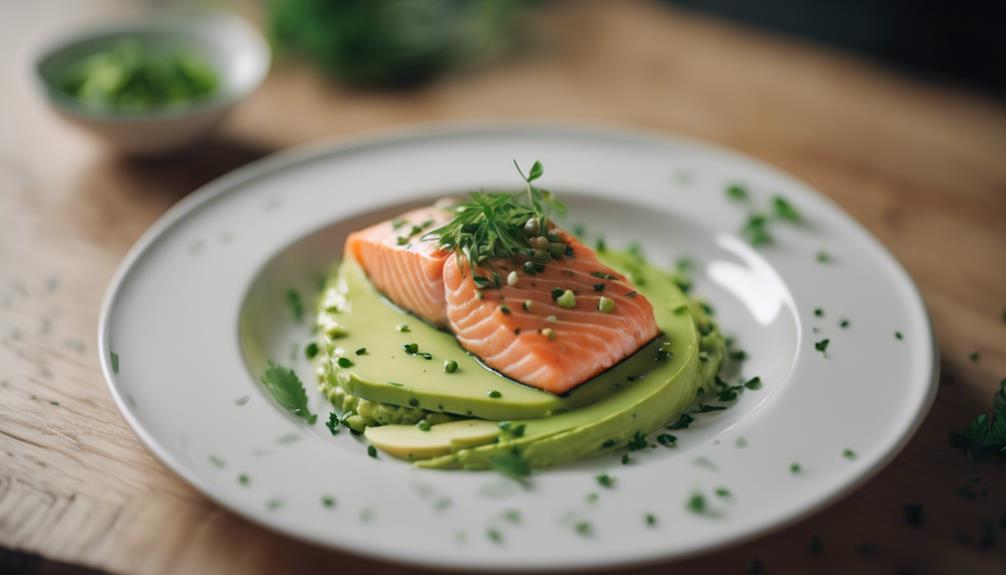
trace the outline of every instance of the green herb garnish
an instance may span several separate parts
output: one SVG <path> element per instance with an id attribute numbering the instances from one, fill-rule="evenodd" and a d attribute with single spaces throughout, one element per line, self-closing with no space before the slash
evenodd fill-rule
<path id="1" fill-rule="evenodd" d="M 822 353 L 827 358 L 827 349 L 829 345 L 830 341 L 829 339 L 824 339 L 814 343 L 815 350 Z"/>
<path id="2" fill-rule="evenodd" d="M 487 394 L 488 397 L 496 399 L 502 397 L 502 393 L 500 391 L 496 390 L 490 390 Z"/>
<path id="3" fill-rule="evenodd" d="M 329 420 L 325 423 L 332 436 L 337 435 L 340 430 L 341 421 L 340 420 L 338 414 L 334 412 L 330 412 Z"/>
<path id="4" fill-rule="evenodd" d="M 800 214 L 787 199 L 779 195 L 777 195 L 772 197 L 772 206 L 775 214 L 778 218 L 794 222 L 800 222 L 802 219 Z"/>
<path id="5" fill-rule="evenodd" d="M 110 353 L 110 363 L 113 374 L 117 374 L 119 371 L 119 356 L 116 352 L 112 351 Z"/>
<path id="6" fill-rule="evenodd" d="M 746 201 L 749 196 L 746 187 L 738 183 L 730 184 L 726 189 L 726 193 L 729 199 L 735 201 Z"/>
<path id="7" fill-rule="evenodd" d="M 801 465 L 795 462 L 790 465 L 789 470 L 791 474 L 796 475 L 800 473 L 801 473 L 802 469 Z"/>
<path id="8" fill-rule="evenodd" d="M 354 364 L 349 358 L 345 357 L 338 357 L 336 361 L 339 367 L 344 368 L 348 368 L 353 366 Z"/>
<path id="9" fill-rule="evenodd" d="M 310 424 L 315 424 L 317 416 L 309 411 L 307 396 L 302 382 L 293 370 L 269 362 L 266 370 L 260 380 L 267 388 L 278 403 L 293 414 L 304 419 Z"/>
<path id="10" fill-rule="evenodd" d="M 566 207 L 550 192 L 531 184 L 543 175 L 542 163 L 535 161 L 526 176 L 515 160 L 514 164 L 526 184 L 524 193 L 504 193 L 472 192 L 468 201 L 458 205 L 450 222 L 430 232 L 426 236 L 437 239 L 439 245 L 446 250 L 456 252 L 459 258 L 463 256 L 473 265 L 480 265 L 495 257 L 511 259 L 532 249 L 531 239 L 543 238 L 537 234 L 548 229 L 550 212 L 563 213 Z M 546 250 L 545 255 L 551 257 Z"/>
<path id="11" fill-rule="evenodd" d="M 366 347 L 363 347 L 356 349 L 354 353 L 358 356 L 366 355 L 367 353 L 367 349 Z"/>
<path id="12" fill-rule="evenodd" d="M 603 487 L 608 488 L 613 488 L 615 483 L 615 479 L 606 473 L 603 473 L 596 476 L 597 483 Z"/>
<path id="13" fill-rule="evenodd" d="M 774 240 L 771 234 L 768 230 L 768 218 L 763 214 L 754 213 L 749 216 L 743 228 L 743 232 L 751 245 L 756 246 L 771 244 Z"/>
<path id="14" fill-rule="evenodd" d="M 695 493 L 687 500 L 686 507 L 688 510 L 699 515 L 707 511 L 707 504 L 705 496 L 700 493 Z"/>
<path id="15" fill-rule="evenodd" d="M 446 360 L 444 363 L 444 371 L 449 374 L 455 373 L 458 369 L 458 365 L 457 361 L 453 360 Z"/>
<path id="16" fill-rule="evenodd" d="M 314 342 L 310 342 L 305 348 L 305 355 L 309 360 L 314 358 L 318 355 L 319 351 L 319 346 Z"/>
<path id="17" fill-rule="evenodd" d="M 286 290 L 285 295 L 286 302 L 295 321 L 299 323 L 303 320 L 304 310 L 303 302 L 300 293 L 296 290 L 291 288 Z"/>
<path id="18" fill-rule="evenodd" d="M 490 467 L 494 470 L 522 484 L 526 482 L 526 478 L 532 473 L 529 465 L 516 448 L 506 452 L 493 455 L 489 458 Z"/>
<path id="19" fill-rule="evenodd" d="M 650 527 L 654 527 L 657 523 L 657 517 L 652 513 L 646 513 L 644 516 L 644 522 L 646 526 Z"/>
<path id="20" fill-rule="evenodd" d="M 216 71 L 201 58 L 193 54 L 180 52 L 164 54 L 134 38 L 129 38 L 73 62 L 53 83 L 56 89 L 90 107 L 135 112 L 143 112 L 158 108 L 168 108 L 206 99 L 217 89 L 219 82 Z"/>
<path id="21" fill-rule="evenodd" d="M 980 414 L 972 420 L 966 429 L 952 431 L 949 437 L 951 446 L 964 451 L 970 462 L 976 463 L 993 456 L 1006 457 L 1006 377 L 1000 383 L 1000 388 L 993 396 L 993 410 L 991 414 Z"/>

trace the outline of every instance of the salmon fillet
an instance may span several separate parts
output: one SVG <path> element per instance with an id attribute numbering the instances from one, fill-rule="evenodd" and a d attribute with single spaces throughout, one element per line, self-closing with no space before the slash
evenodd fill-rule
<path id="1" fill-rule="evenodd" d="M 657 336 L 659 332 L 650 302 L 632 286 L 626 277 L 601 263 L 591 249 L 560 229 L 552 229 L 572 250 L 572 254 L 547 263 L 543 271 L 532 274 L 523 271 L 524 258 L 491 260 L 471 271 L 465 259 L 438 248 L 435 240 L 420 241 L 420 236 L 451 219 L 451 212 L 434 208 L 424 208 L 406 213 L 392 221 L 409 221 L 397 228 L 387 221 L 349 235 L 345 252 L 361 264 L 373 284 L 399 306 L 437 325 L 449 327 L 463 347 L 480 358 L 486 365 L 517 381 L 556 394 L 564 393 L 615 365 Z M 495 270 L 500 285 L 479 288 L 474 278 L 491 278 Z M 561 306 L 555 295 L 570 289 L 576 299 Z M 517 283 L 511 286 L 505 281 L 512 270 L 517 273 Z M 610 301 L 605 313 L 598 308 L 602 296 Z M 413 225 L 423 228 L 406 241 L 397 239 L 414 232 Z"/>
<path id="2" fill-rule="evenodd" d="M 398 217 L 352 233 L 347 238 L 345 246 L 346 256 L 355 259 L 365 270 L 372 284 L 399 306 L 436 325 L 446 326 L 447 319 L 443 281 L 443 268 L 449 254 L 438 247 L 436 240 L 422 240 L 423 235 L 448 221 L 451 217 L 450 211 L 436 207 L 424 207 L 405 213 Z"/>
<path id="3" fill-rule="evenodd" d="M 659 334 L 651 305 L 623 276 L 601 263 L 592 250 L 560 230 L 555 230 L 572 249 L 573 255 L 548 264 L 542 272 L 532 275 L 522 272 L 521 261 L 499 260 L 492 262 L 493 268 L 504 278 L 512 271 L 518 271 L 518 282 L 513 287 L 503 281 L 500 288 L 478 289 L 473 276 L 489 277 L 492 271 L 477 267 L 474 274 L 470 273 L 466 262 L 450 256 L 444 266 L 448 324 L 462 346 L 482 359 L 484 363 L 516 381 L 559 395 L 599 374 L 630 355 Z M 552 295 L 556 289 L 575 293 L 575 303 L 572 308 L 561 307 Z M 598 310 L 601 296 L 613 300 L 614 308 L 609 314 Z"/>

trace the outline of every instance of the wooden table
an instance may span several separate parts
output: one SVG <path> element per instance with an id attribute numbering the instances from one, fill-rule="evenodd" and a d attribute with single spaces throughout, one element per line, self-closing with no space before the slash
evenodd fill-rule
<path id="1" fill-rule="evenodd" d="M 315 572 L 321 569 L 343 573 L 402 573 L 409 569 L 346 556 L 278 536 L 226 512 L 174 476 L 145 450 L 116 410 L 98 368 L 95 336 L 100 300 L 114 269 L 136 238 L 173 203 L 212 178 L 269 153 L 314 140 L 348 136 L 422 121 L 468 118 L 546 118 L 621 125 L 683 134 L 718 142 L 775 164 L 819 189 L 864 223 L 904 263 L 922 290 L 936 325 L 946 374 L 933 410 L 917 436 L 891 466 L 853 495 L 808 520 L 761 539 L 708 556 L 642 570 L 648 573 L 739 573 L 756 557 L 767 572 L 893 573 L 903 567 L 915 573 L 1006 573 L 1006 528 L 992 548 L 980 551 L 958 539 L 979 536 L 980 523 L 1006 514 L 1006 475 L 1002 463 L 971 468 L 961 453 L 948 447 L 947 432 L 990 406 L 993 391 L 1006 372 L 1006 323 L 999 317 L 1006 306 L 1006 105 L 952 87 L 918 81 L 843 54 L 642 2 L 557 3 L 545 8 L 541 18 L 550 25 L 532 53 L 482 72 L 450 78 L 412 93 L 356 93 L 323 81 L 304 68 L 281 64 L 213 141 L 180 158 L 126 162 L 49 114 L 23 76 L 27 47 L 59 25 L 117 10 L 120 0 L 97 3 L 26 2 L 5 6 L 0 33 L 0 208 L 0 543 L 3 561 L 21 560 L 30 569 L 59 571 L 58 562 L 126 572 L 237 573 Z M 924 504 L 926 524 L 912 528 L 902 519 L 905 503 Z M 954 495 L 963 484 L 975 485 L 979 496 L 973 501 Z M 808 552 L 813 535 L 823 542 L 822 557 Z M 967 359 L 972 350 L 982 353 L 978 363 Z"/>

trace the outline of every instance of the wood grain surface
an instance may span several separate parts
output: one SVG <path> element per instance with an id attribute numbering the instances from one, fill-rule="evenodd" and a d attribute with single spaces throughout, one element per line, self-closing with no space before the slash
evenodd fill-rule
<path id="1" fill-rule="evenodd" d="M 168 207 L 210 179 L 267 154 L 304 143 L 433 120 L 487 118 L 554 119 L 638 127 L 707 139 L 740 150 L 784 169 L 826 194 L 869 228 L 903 262 L 923 292 L 937 330 L 945 374 L 934 408 L 918 434 L 894 463 L 858 491 L 828 509 L 782 531 L 714 554 L 640 569 L 641 573 L 743 573 L 754 558 L 766 573 L 1006 573 L 1006 525 L 997 526 L 995 541 L 978 550 L 983 524 L 1006 522 L 1006 472 L 1000 462 L 973 467 L 947 443 L 947 433 L 989 406 L 1006 367 L 1006 131 L 1006 105 L 958 89 L 917 79 L 818 47 L 643 2 L 561 2 L 542 7 L 536 43 L 527 53 L 484 71 L 451 77 L 413 92 L 382 93 L 350 91 L 323 80 L 306 68 L 280 61 L 260 91 L 241 106 L 216 138 L 182 155 L 157 160 L 127 161 L 50 115 L 26 77 L 31 48 L 61 27 L 140 9 L 115 0 L 88 2 L 0 2 L 0 335 L 0 544 L 4 566 L 41 572 L 62 562 L 115 572 L 240 573 L 320 572 L 405 573 L 412 569 L 348 556 L 287 539 L 233 516 L 178 479 L 144 449 L 113 405 L 97 364 L 96 327 L 102 294 L 115 268 L 132 243 Z M 912 528 L 902 517 L 907 503 L 924 505 L 925 524 Z M 976 487 L 974 501 L 954 495 L 962 484 Z M 808 548 L 815 535 L 824 545 L 819 557 Z M 254 16 L 256 3 L 239 6 Z"/>

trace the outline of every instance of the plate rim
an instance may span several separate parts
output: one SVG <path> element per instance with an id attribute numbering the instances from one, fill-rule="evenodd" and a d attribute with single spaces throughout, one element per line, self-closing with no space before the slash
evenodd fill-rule
<path id="1" fill-rule="evenodd" d="M 683 559 L 709 553 L 779 531 L 835 504 L 872 479 L 901 453 L 915 435 L 930 412 L 937 393 L 940 373 L 940 352 L 930 313 L 916 283 L 898 259 L 862 224 L 829 197 L 807 183 L 760 159 L 722 145 L 674 133 L 618 123 L 520 120 L 453 120 L 415 123 L 367 131 L 349 136 L 323 139 L 275 152 L 225 173 L 200 186 L 166 210 L 132 245 L 117 267 L 103 296 L 97 328 L 99 360 L 102 374 L 118 410 L 140 442 L 159 462 L 190 486 L 232 513 L 272 532 L 300 541 L 379 562 L 444 570 L 498 572 L 518 569 L 557 572 L 585 569 L 641 566 Z M 810 504 L 766 524 L 747 528 L 689 549 L 671 554 L 656 552 L 634 559 L 617 558 L 557 565 L 522 565 L 482 564 L 476 567 L 462 561 L 452 562 L 425 556 L 386 555 L 375 548 L 363 548 L 319 538 L 278 523 L 269 523 L 241 507 L 216 496 L 157 440 L 145 430 L 114 383 L 109 344 L 109 319 L 122 287 L 137 264 L 163 233 L 203 206 L 237 189 L 242 185 L 274 172 L 327 156 L 434 138 L 511 135 L 544 136 L 559 135 L 666 145 L 673 142 L 746 162 L 776 178 L 796 184 L 845 220 L 899 278 L 913 299 L 909 303 L 921 310 L 921 320 L 926 329 L 930 360 L 927 387 L 913 416 L 884 454 L 846 483 Z"/>

